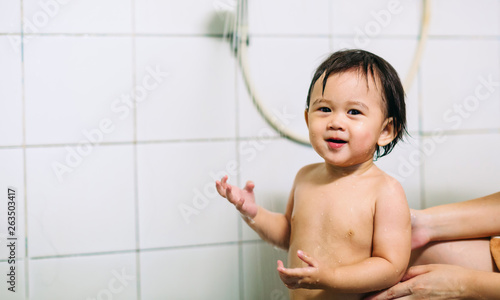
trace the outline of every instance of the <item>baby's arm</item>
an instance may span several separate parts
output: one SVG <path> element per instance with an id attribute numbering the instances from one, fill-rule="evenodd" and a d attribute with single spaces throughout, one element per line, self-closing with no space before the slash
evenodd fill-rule
<path id="1" fill-rule="evenodd" d="M 285 214 L 275 213 L 267 210 L 255 203 L 255 199 L 253 191 L 254 185 L 252 182 L 247 182 L 245 188 L 241 189 L 227 183 L 227 176 L 224 176 L 220 181 L 216 181 L 216 188 L 220 195 L 224 197 L 235 206 L 242 216 L 245 221 L 263 240 L 288 251 L 289 246 L 290 230 L 290 220 L 293 198 L 293 189 L 290 197 Z"/>
<path id="2" fill-rule="evenodd" d="M 400 281 L 408 264 L 411 248 L 411 227 L 409 210 L 403 190 L 400 184 L 396 182 L 391 182 L 390 187 L 386 189 L 378 200 L 375 207 L 373 245 L 371 257 L 352 265 L 343 266 L 333 269 L 322 267 L 321 263 L 306 253 L 299 250 L 297 254 L 300 259 L 307 263 L 309 267 L 289 269 L 284 267 L 282 262 L 278 261 L 278 271 L 283 282 L 290 288 L 328 289 L 344 293 L 362 293 L 380 290 L 391 286 Z"/>

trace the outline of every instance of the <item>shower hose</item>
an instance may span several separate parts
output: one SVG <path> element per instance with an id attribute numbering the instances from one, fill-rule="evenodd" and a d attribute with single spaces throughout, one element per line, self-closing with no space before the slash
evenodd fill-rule
<path id="1" fill-rule="evenodd" d="M 248 60 L 248 25 L 240 21 L 237 25 L 238 38 L 235 39 L 236 47 L 235 45 L 236 54 L 247 90 L 254 104 L 258 111 L 267 123 L 282 136 L 292 141 L 303 145 L 310 146 L 309 139 L 293 131 L 282 123 L 273 115 L 269 109 L 263 102 L 250 75 L 250 70 Z M 430 16 L 430 12 L 431 0 L 423 0 L 422 19 L 418 41 L 409 70 L 404 80 L 403 84 L 406 94 L 410 90 L 418 70 L 428 36 Z M 238 13 L 241 14 L 240 10 Z"/>

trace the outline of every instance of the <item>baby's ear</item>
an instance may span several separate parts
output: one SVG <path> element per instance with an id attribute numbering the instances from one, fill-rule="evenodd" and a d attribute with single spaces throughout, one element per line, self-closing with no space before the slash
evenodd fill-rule
<path id="1" fill-rule="evenodd" d="M 308 127 L 309 127 L 308 120 L 308 108 L 306 108 L 304 112 L 305 121 L 307 126 Z"/>
<path id="2" fill-rule="evenodd" d="M 392 117 L 385 119 L 381 133 L 378 140 L 377 145 L 381 147 L 385 146 L 394 140 L 396 134 L 393 119 Z"/>

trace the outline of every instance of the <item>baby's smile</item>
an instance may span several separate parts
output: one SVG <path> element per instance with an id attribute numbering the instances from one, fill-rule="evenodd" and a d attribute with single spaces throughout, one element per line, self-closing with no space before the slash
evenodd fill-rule
<path id="1" fill-rule="evenodd" d="M 348 142 L 340 139 L 336 139 L 332 138 L 333 139 L 328 139 L 327 142 L 330 148 L 331 147 L 333 149 L 338 149 L 340 148 Z"/>

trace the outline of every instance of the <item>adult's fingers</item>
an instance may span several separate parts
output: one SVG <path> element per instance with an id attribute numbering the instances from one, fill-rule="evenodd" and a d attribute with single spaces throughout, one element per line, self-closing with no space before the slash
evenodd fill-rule
<path id="1" fill-rule="evenodd" d="M 421 275 L 429 272 L 433 267 L 433 265 L 420 265 L 418 266 L 413 266 L 408 269 L 401 280 L 402 281 L 406 281 L 419 275 Z"/>
<path id="2" fill-rule="evenodd" d="M 400 282 L 392 287 L 380 293 L 366 297 L 365 299 L 368 300 L 379 300 L 400 299 L 410 299 L 405 297 L 407 296 L 411 296 L 412 292 L 410 286 L 411 282 Z"/>
<path id="3" fill-rule="evenodd" d="M 423 274 L 430 272 L 435 267 L 432 265 L 420 265 L 409 268 L 403 277 L 401 282 L 386 290 L 381 293 L 365 298 L 371 300 L 397 299 L 410 299 L 414 298 L 414 290 L 416 277 Z"/>

